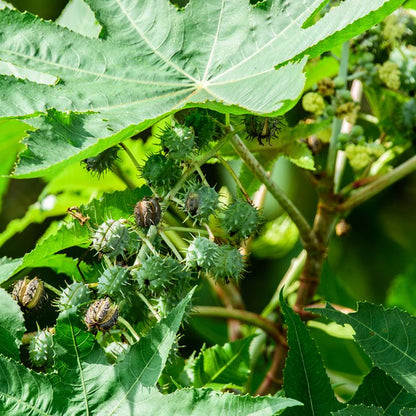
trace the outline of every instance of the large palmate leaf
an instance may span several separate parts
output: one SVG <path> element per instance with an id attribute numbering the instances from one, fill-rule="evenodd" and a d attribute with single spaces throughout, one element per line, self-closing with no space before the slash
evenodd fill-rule
<path id="1" fill-rule="evenodd" d="M 254 8 L 247 0 L 191 0 L 184 10 L 179 10 L 167 0 L 87 0 L 102 28 L 102 39 L 86 37 L 50 22 L 46 22 L 29 14 L 7 9 L 0 11 L 0 60 L 31 70 L 56 77 L 54 85 L 40 84 L 7 76 L 0 77 L 0 117 L 44 115 L 27 121 L 38 130 L 31 133 L 26 142 L 28 147 L 21 155 L 16 174 L 23 176 L 34 176 L 45 172 L 58 163 L 62 165 L 71 158 L 78 160 L 102 150 L 147 127 L 162 116 L 188 106 L 204 106 L 219 111 L 238 113 L 279 114 L 290 108 L 301 93 L 304 83 L 303 68 L 307 59 L 300 59 L 306 55 L 315 56 L 373 25 L 395 9 L 404 0 L 345 0 L 314 24 L 310 25 L 310 17 L 322 4 L 323 0 L 269 0 Z M 282 65 L 292 60 L 297 62 Z"/>
<path id="2" fill-rule="evenodd" d="M 372 360 L 375 365 L 383 370 L 410 393 L 416 394 L 416 318 L 398 309 L 386 309 L 381 306 L 374 305 L 367 303 L 360 303 L 357 313 L 345 314 L 335 309 L 328 304 L 325 309 L 310 308 L 310 310 L 333 320 L 340 324 L 349 324 L 355 331 L 354 338 Z"/>
<path id="3" fill-rule="evenodd" d="M 416 396 L 407 392 L 404 388 L 396 383 L 392 378 L 388 376 L 381 370 L 376 367 L 374 367 L 368 375 L 364 379 L 354 396 L 349 403 L 352 404 L 359 404 L 372 405 L 383 408 L 385 416 L 396 416 L 403 407 L 416 407 Z"/>
<path id="4" fill-rule="evenodd" d="M 358 405 L 356 406 L 347 406 L 345 409 L 332 413 L 333 416 L 384 416 L 385 414 L 382 408 L 378 408 L 373 406 L 369 407 L 367 407 L 363 405 Z"/>
<path id="5" fill-rule="evenodd" d="M 288 337 L 289 351 L 284 373 L 284 390 L 287 395 L 301 401 L 305 406 L 301 408 L 289 409 L 284 414 L 288 416 L 330 416 L 331 412 L 340 408 L 344 405 L 338 402 L 331 387 L 330 381 L 327 375 L 317 348 L 306 327 L 302 321 L 284 301 L 281 295 L 281 303 L 282 309 L 288 329 Z"/>

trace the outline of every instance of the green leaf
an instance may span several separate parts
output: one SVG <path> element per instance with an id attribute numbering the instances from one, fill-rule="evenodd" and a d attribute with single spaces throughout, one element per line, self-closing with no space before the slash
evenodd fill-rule
<path id="1" fill-rule="evenodd" d="M 50 379 L 47 375 L 33 372 L 17 362 L 0 355 L 0 412 L 4 415 L 22 415 L 47 416 L 64 415 L 63 411 L 66 399 L 65 397 L 54 396 L 54 387 Z"/>
<path id="2" fill-rule="evenodd" d="M 354 396 L 349 403 L 353 405 L 363 404 L 368 406 L 373 405 L 384 409 L 384 415 L 391 416 L 396 416 L 403 407 L 416 407 L 416 396 L 407 392 L 403 387 L 399 385 L 390 377 L 386 375 L 384 371 L 374 367 L 368 375 L 364 379 Z"/>
<path id="3" fill-rule="evenodd" d="M 97 38 L 101 30 L 101 25 L 97 22 L 93 13 L 83 0 L 70 0 L 62 12 L 60 16 L 56 19 L 56 23 L 82 35 Z"/>
<path id="4" fill-rule="evenodd" d="M 84 225 L 82 227 L 78 221 L 73 220 L 68 223 L 64 221 L 60 222 L 58 226 L 39 240 L 35 248 L 21 259 L 6 259 L 0 262 L 0 283 L 7 281 L 10 277 L 25 268 L 42 267 L 50 267 L 54 269 L 59 273 L 66 273 L 70 275 L 77 275 L 79 274 L 76 268 L 76 260 L 62 255 L 56 255 L 54 254 L 69 247 L 78 246 L 88 247 L 91 235 L 90 230 Z M 89 216 L 91 225 L 96 227 L 109 218 L 115 219 L 128 218 L 132 213 L 135 204 L 146 195 L 149 191 L 147 187 L 143 187 L 132 190 L 118 191 L 108 194 L 104 194 L 100 199 L 95 199 L 88 204 L 80 207 L 82 213 Z"/>
<path id="5" fill-rule="evenodd" d="M 293 311 L 285 302 L 281 293 L 280 298 L 282 310 L 288 330 L 288 337 L 289 351 L 284 372 L 284 390 L 287 395 L 303 403 L 303 407 L 295 410 L 291 408 L 284 413 L 288 416 L 329 416 L 330 412 L 341 408 L 343 406 L 336 399 L 317 348 L 305 325 Z"/>
<path id="6" fill-rule="evenodd" d="M 323 308 L 309 308 L 315 313 L 320 314 L 341 324 L 350 324 L 355 332 L 354 338 L 369 356 L 375 365 L 383 370 L 409 392 L 415 394 L 416 390 L 416 318 L 398 309 L 389 309 L 368 303 L 360 303 L 357 312 L 349 314 L 345 314 L 336 310 L 328 304 Z"/>
<path id="7" fill-rule="evenodd" d="M 387 306 L 391 307 L 396 306 L 407 311 L 412 314 L 416 314 L 416 288 L 414 283 L 416 276 L 416 264 L 411 264 L 406 270 L 405 272 L 395 277 L 389 289 L 386 301 Z"/>
<path id="8" fill-rule="evenodd" d="M 9 175 L 15 162 L 16 156 L 22 147 L 19 142 L 25 135 L 26 126 L 21 122 L 13 120 L 0 120 L 0 175 Z M 2 207 L 2 198 L 7 189 L 9 182 L 9 178 L 5 177 L 0 177 L 0 212 Z"/>
<path id="9" fill-rule="evenodd" d="M 333 416 L 384 416 L 385 414 L 383 411 L 383 409 L 372 406 L 371 407 L 367 407 L 363 405 L 359 405 L 355 406 L 347 406 L 346 408 L 336 412 L 332 413 Z"/>
<path id="10" fill-rule="evenodd" d="M 0 288 L 0 309 L 2 312 L 0 316 L 0 337 L 1 341 L 0 346 L 0 354 L 18 360 L 20 355 L 19 348 L 21 344 L 21 340 L 25 330 L 24 320 L 23 315 L 18 305 L 5 290 Z"/>
<path id="11" fill-rule="evenodd" d="M 416 416 L 416 409 L 404 409 L 400 412 L 400 416 Z"/>
<path id="12" fill-rule="evenodd" d="M 249 350 L 253 335 L 246 338 L 229 343 L 224 344 L 223 346 L 216 345 L 210 348 L 203 350 L 194 361 L 193 369 L 194 380 L 193 387 L 210 387 L 214 389 L 222 389 L 226 387 L 242 388 L 247 381 L 250 369 L 250 357 Z"/>
<path id="13" fill-rule="evenodd" d="M 166 0 L 87 1 L 103 29 L 104 39 L 88 38 L 53 23 L 44 21 L 27 13 L 6 9 L 0 11 L 0 60 L 30 70 L 57 77 L 58 83 L 47 85 L 5 76 L 0 78 L 0 117 L 43 115 L 29 121 L 38 131 L 32 132 L 26 141 L 27 149 L 21 154 L 16 174 L 28 177 L 47 173 L 58 163 L 62 169 L 72 157 L 78 161 L 102 150 L 146 128 L 165 115 L 185 107 L 200 106 L 223 112 L 269 114 L 280 114 L 292 107 L 303 89 L 305 55 L 316 56 L 368 28 L 393 11 L 404 0 L 347 0 L 332 9 L 313 26 L 302 28 L 305 22 L 321 4 L 323 0 L 288 1 L 284 5 L 279 1 L 271 1 L 261 7 L 251 7 L 246 0 L 191 0 L 185 9 L 179 10 Z"/>

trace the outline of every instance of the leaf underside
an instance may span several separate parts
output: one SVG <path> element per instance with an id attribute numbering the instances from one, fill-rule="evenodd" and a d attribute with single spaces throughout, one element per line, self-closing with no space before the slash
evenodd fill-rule
<path id="1" fill-rule="evenodd" d="M 47 85 L 9 76 L 0 76 L 0 117 L 27 117 L 26 122 L 36 129 L 26 140 L 27 149 L 22 152 L 15 174 L 22 176 L 37 176 L 51 171 L 53 166 L 59 163 L 63 166 L 71 159 L 78 160 L 90 156 L 144 129 L 165 115 L 185 107 L 203 106 L 220 112 L 270 114 L 281 114 L 293 106 L 302 91 L 304 83 L 303 69 L 306 55 L 315 56 L 373 25 L 395 9 L 403 0 L 346 0 L 329 12 L 314 25 L 303 28 L 308 19 L 321 4 L 323 0 L 269 1 L 258 7 L 251 6 L 247 0 L 192 0 L 180 11 L 167 0 L 87 0 L 88 4 L 102 28 L 102 38 L 87 37 L 51 22 L 44 21 L 30 14 L 8 9 L 0 10 L 0 60 L 24 69 L 55 77 L 56 83 Z"/>

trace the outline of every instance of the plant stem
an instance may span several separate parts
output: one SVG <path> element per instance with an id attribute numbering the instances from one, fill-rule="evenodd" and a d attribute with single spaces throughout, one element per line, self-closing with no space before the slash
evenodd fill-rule
<path id="1" fill-rule="evenodd" d="M 119 143 L 119 144 L 127 154 L 131 160 L 138 171 L 142 170 L 141 169 L 141 167 L 137 160 L 133 154 L 127 146 L 122 142 Z"/>
<path id="2" fill-rule="evenodd" d="M 341 131 L 342 120 L 334 117 L 332 124 L 332 133 L 329 146 L 327 162 L 326 170 L 328 177 L 332 178 L 334 174 L 335 170 L 335 166 L 337 153 L 338 149 L 338 137 Z M 348 69 L 349 53 L 349 42 L 347 41 L 343 43 L 342 49 L 339 72 L 338 76 L 346 82 L 347 82 Z"/>
<path id="3" fill-rule="evenodd" d="M 197 306 L 191 314 L 199 316 L 227 319 L 234 319 L 258 327 L 264 331 L 278 343 L 282 343 L 286 346 L 286 340 L 278 330 L 273 322 L 255 313 L 243 310 L 222 307 L 206 306 Z"/>
<path id="4" fill-rule="evenodd" d="M 210 234 L 207 231 L 203 229 L 191 228 L 185 227 L 167 226 L 163 228 L 165 232 L 173 231 L 191 233 L 196 233 L 206 235 Z"/>
<path id="5" fill-rule="evenodd" d="M 134 184 L 131 180 L 122 170 L 119 165 L 120 164 L 116 164 L 112 169 L 112 171 L 121 181 L 125 183 L 127 187 L 131 189 L 135 189 L 136 188 L 136 184 Z"/>
<path id="6" fill-rule="evenodd" d="M 216 158 L 220 161 L 223 166 L 229 173 L 235 182 L 249 204 L 253 204 L 253 202 L 243 185 L 234 171 L 230 165 L 222 156 L 216 154 Z"/>
<path id="7" fill-rule="evenodd" d="M 268 190 L 287 213 L 297 227 L 299 231 L 301 239 L 305 248 L 315 246 L 317 242 L 316 237 L 313 232 L 311 227 L 295 205 L 293 203 L 270 177 L 261 165 L 247 148 L 239 137 L 235 134 L 231 139 L 231 142 L 234 148 L 244 162 L 257 178 L 265 185 Z"/>
<path id="8" fill-rule="evenodd" d="M 140 340 L 140 337 L 134 329 L 127 320 L 126 321 L 123 317 L 119 316 L 118 319 L 119 322 L 127 328 L 134 338 L 138 341 Z"/>
<path id="9" fill-rule="evenodd" d="M 137 293 L 139 297 L 145 304 L 152 313 L 156 318 L 158 322 L 162 319 L 161 318 L 158 312 L 156 311 L 148 300 L 142 293 L 138 292 Z"/>
<path id="10" fill-rule="evenodd" d="M 43 281 L 43 283 L 44 287 L 54 293 L 59 296 L 61 296 L 61 291 L 58 289 L 57 289 L 53 286 Z"/>
<path id="11" fill-rule="evenodd" d="M 279 296 L 281 291 L 288 287 L 300 274 L 305 263 L 307 254 L 305 250 L 302 250 L 300 254 L 295 258 L 293 259 L 289 268 L 279 284 L 276 290 L 271 299 L 260 315 L 266 318 L 275 311 L 275 309 L 279 306 L 280 302 Z"/>
<path id="12" fill-rule="evenodd" d="M 182 256 L 177 249 L 175 245 L 167 235 L 165 232 L 160 229 L 159 230 L 159 234 L 173 253 L 177 258 L 180 262 L 181 261 L 183 260 Z"/>
<path id="13" fill-rule="evenodd" d="M 388 173 L 374 180 L 374 181 L 358 190 L 349 198 L 338 206 L 338 210 L 341 212 L 347 212 L 360 205 L 368 200 L 389 186 L 416 170 L 416 155 L 415 155 Z"/>

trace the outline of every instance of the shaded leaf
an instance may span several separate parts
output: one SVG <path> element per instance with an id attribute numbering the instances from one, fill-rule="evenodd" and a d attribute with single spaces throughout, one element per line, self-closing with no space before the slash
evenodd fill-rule
<path id="1" fill-rule="evenodd" d="M 355 332 L 354 338 L 370 357 L 375 365 L 383 370 L 410 393 L 416 394 L 416 317 L 412 317 L 408 313 L 395 309 L 389 309 L 368 303 L 360 303 L 357 312 L 349 314 L 342 314 L 327 303 L 326 308 L 309 308 L 315 313 L 320 314 L 341 324 L 350 324 Z"/>
<path id="2" fill-rule="evenodd" d="M 2 311 L 0 315 L 0 337 L 1 341 L 0 346 L 0 354 L 18 360 L 20 354 L 19 349 L 22 337 L 25 331 L 24 318 L 19 306 L 5 290 L 0 288 L 0 310 Z"/>
<path id="3" fill-rule="evenodd" d="M 364 379 L 354 396 L 348 404 L 354 405 L 363 404 L 368 406 L 373 405 L 384 409 L 384 415 L 392 416 L 396 416 L 403 407 L 416 407 L 416 396 L 407 392 L 403 387 L 399 385 L 390 377 L 386 375 L 384 371 L 374 367 L 368 375 Z"/>
<path id="4" fill-rule="evenodd" d="M 194 379 L 193 384 L 194 387 L 211 387 L 215 389 L 219 389 L 227 387 L 243 387 L 247 381 L 250 369 L 250 356 L 249 349 L 253 336 L 239 340 L 222 345 L 224 346 L 216 345 L 202 351 L 194 361 L 193 370 Z"/>
<path id="5" fill-rule="evenodd" d="M 305 325 L 301 320 L 285 302 L 281 293 L 281 305 L 282 309 L 288 329 L 288 337 L 289 351 L 284 372 L 284 391 L 288 396 L 300 401 L 305 405 L 301 408 L 293 409 L 288 409 L 284 414 L 288 416 L 329 416 L 332 411 L 342 408 L 343 405 L 336 400 L 335 396 L 318 351 L 314 341 L 311 337 Z"/>
<path id="6" fill-rule="evenodd" d="M 383 409 L 372 406 L 371 407 L 367 407 L 363 405 L 359 405 L 355 406 L 347 406 L 346 408 L 339 411 L 335 412 L 332 413 L 333 416 L 383 416 L 384 414 Z"/>
<path id="7" fill-rule="evenodd" d="M 59 82 L 52 85 L 39 84 L 6 76 L 0 78 L 0 117 L 45 115 L 32 119 L 28 122 L 39 130 L 32 133 L 26 141 L 28 147 L 21 155 L 16 174 L 23 176 L 35 176 L 48 171 L 59 162 L 63 166 L 72 158 L 79 160 L 97 153 L 146 128 L 165 115 L 187 106 L 204 106 L 220 112 L 271 114 L 283 113 L 293 105 L 303 90 L 305 55 L 315 56 L 363 31 L 393 11 L 404 0 L 347 0 L 332 9 L 314 25 L 303 28 L 309 17 L 322 4 L 322 0 L 289 1 L 285 3 L 271 1 L 261 7 L 252 7 L 244 0 L 192 0 L 185 9 L 179 10 L 166 0 L 88 0 L 88 4 L 103 28 L 104 39 L 88 38 L 50 22 L 46 22 L 29 14 L 6 9 L 0 11 L 0 59 L 17 66 L 56 77 Z M 285 65 L 290 59 L 297 62 Z"/>

